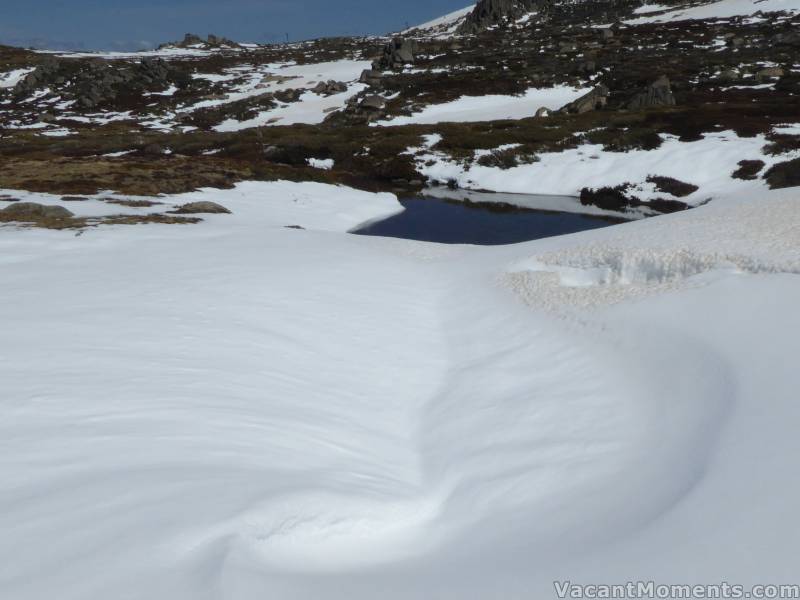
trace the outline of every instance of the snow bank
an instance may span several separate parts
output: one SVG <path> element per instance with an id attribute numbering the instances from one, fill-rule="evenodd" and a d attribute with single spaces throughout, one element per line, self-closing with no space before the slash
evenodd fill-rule
<path id="1" fill-rule="evenodd" d="M 377 122 L 376 125 L 391 126 L 414 124 L 433 124 L 443 122 L 476 122 L 506 119 L 522 119 L 534 116 L 537 110 L 542 107 L 552 110 L 558 109 L 582 96 L 591 90 L 564 86 L 556 86 L 551 88 L 531 88 L 525 94 L 518 96 L 495 95 L 479 96 L 465 96 L 450 102 L 426 106 L 423 110 L 410 116 L 403 116 Z"/>
<path id="2" fill-rule="evenodd" d="M 551 598 L 555 579 L 586 583 L 637 580 L 748 583 L 791 580 L 796 573 L 799 489 L 793 478 L 800 446 L 795 429 L 800 416 L 794 368 L 800 278 L 787 272 L 738 273 L 719 269 L 697 282 L 695 256 L 733 255 L 775 266 L 797 264 L 800 221 L 794 194 L 776 193 L 601 230 L 505 247 L 457 247 L 343 234 L 362 221 L 398 211 L 396 198 L 311 183 L 274 182 L 157 198 L 168 204 L 204 199 L 224 203 L 234 214 L 208 215 L 200 225 L 97 228 L 75 233 L 1 227 L 0 426 L 0 583 L 4 596 L 20 600 L 92 600 L 112 597 L 189 599 L 316 598 Z M 618 256 L 661 256 L 687 256 L 642 285 L 682 278 L 693 283 L 645 295 L 555 318 L 515 283 L 540 276 L 532 263 L 587 269 L 628 264 Z M 587 293 L 638 283 L 597 278 Z M 68 203 L 75 212 L 95 210 L 101 202 Z M 558 289 L 578 289 L 554 282 L 542 288 L 552 301 Z M 656 258 L 638 261 L 640 270 L 656 273 Z M 25 198 L 60 203 L 55 197 L 27 194 Z"/>
<path id="3" fill-rule="evenodd" d="M 763 180 L 745 181 L 731 177 L 741 160 L 763 160 L 767 166 L 799 156 L 800 152 L 779 156 L 763 155 L 762 150 L 767 142 L 763 135 L 743 139 L 730 131 L 704 135 L 700 141 L 682 142 L 675 136 L 662 135 L 663 142 L 657 149 L 622 152 L 604 151 L 601 145 L 586 144 L 559 152 L 538 154 L 536 162 L 506 169 L 456 162 L 437 151 L 423 151 L 417 155 L 417 169 L 430 179 L 444 183 L 454 180 L 461 188 L 525 194 L 578 195 L 583 187 L 595 188 L 630 183 L 637 185 L 636 195 L 644 200 L 667 196 L 645 180 L 652 175 L 670 177 L 696 185 L 700 188 L 681 200 L 690 204 L 697 204 L 734 193 L 750 192 L 762 195 L 768 188 Z"/>

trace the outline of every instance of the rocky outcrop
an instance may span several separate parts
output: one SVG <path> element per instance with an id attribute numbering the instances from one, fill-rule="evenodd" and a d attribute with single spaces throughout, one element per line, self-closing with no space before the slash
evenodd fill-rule
<path id="1" fill-rule="evenodd" d="M 208 34 L 206 39 L 192 33 L 187 33 L 182 41 L 178 42 L 172 42 L 160 45 L 158 49 L 171 48 L 188 48 L 201 46 L 212 47 L 220 47 L 224 46 L 231 47 L 237 47 L 240 45 L 227 38 L 213 34 Z"/>
<path id="2" fill-rule="evenodd" d="M 112 104 L 121 96 L 126 95 L 138 101 L 145 91 L 163 89 L 173 84 L 183 87 L 191 81 L 189 74 L 178 70 L 159 58 L 145 58 L 140 62 L 121 67 L 113 62 L 100 59 L 77 62 L 75 61 L 53 59 L 42 64 L 17 84 L 11 91 L 16 98 L 26 98 L 38 90 L 46 88 L 58 89 L 63 98 L 75 101 L 76 109 L 92 110 L 103 104 Z"/>
<path id="3" fill-rule="evenodd" d="M 458 31 L 462 33 L 476 33 L 484 30 L 489 27 L 502 24 L 519 18 L 532 11 L 545 9 L 552 4 L 552 0 L 479 0 L 473 12 L 468 15 Z"/>
<path id="4" fill-rule="evenodd" d="M 651 84 L 644 90 L 633 97 L 626 107 L 630 110 L 642 110 L 655 107 L 674 106 L 676 101 L 670 86 L 670 81 L 666 76 L 662 76 Z"/>
<path id="5" fill-rule="evenodd" d="M 414 64 L 414 56 L 418 50 L 418 46 L 415 40 L 400 38 L 396 38 L 384 46 L 382 56 L 372 64 L 373 70 L 400 69 L 407 64 Z"/>
<path id="6" fill-rule="evenodd" d="M 570 114 L 582 114 L 587 112 L 604 108 L 607 104 L 609 92 L 608 88 L 602 84 L 597 86 L 591 91 L 583 96 L 561 108 L 559 112 Z"/>
<path id="7" fill-rule="evenodd" d="M 379 88 L 382 87 L 383 81 L 383 76 L 380 70 L 368 69 L 363 71 L 359 79 L 360 83 L 364 83 L 371 87 Z"/>
<path id="8" fill-rule="evenodd" d="M 372 94 L 361 97 L 357 95 L 349 99 L 344 110 L 332 113 L 325 122 L 343 125 L 354 125 L 367 124 L 381 119 L 387 117 L 386 108 L 386 99 L 379 95 Z"/>
<path id="9" fill-rule="evenodd" d="M 332 80 L 325 82 L 319 82 L 312 90 L 314 93 L 327 96 L 342 93 L 347 91 L 347 85 L 343 83 Z"/>

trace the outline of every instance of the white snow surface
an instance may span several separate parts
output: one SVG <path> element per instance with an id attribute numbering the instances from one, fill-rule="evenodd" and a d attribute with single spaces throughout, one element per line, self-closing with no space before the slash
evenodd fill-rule
<path id="1" fill-rule="evenodd" d="M 432 30 L 437 32 L 450 31 L 463 20 L 469 14 L 475 9 L 475 5 L 473 4 L 416 26 L 403 31 L 402 33 L 417 32 L 422 32 Z"/>
<path id="2" fill-rule="evenodd" d="M 464 96 L 454 101 L 426 106 L 422 111 L 414 114 L 377 122 L 376 125 L 391 126 L 414 124 L 434 124 L 442 122 L 476 122 L 507 119 L 522 119 L 534 116 L 537 110 L 542 107 L 552 110 L 558 109 L 587 93 L 590 89 L 575 88 L 568 86 L 556 86 L 549 88 L 531 88 L 520 96 L 506 95 Z"/>
<path id="3" fill-rule="evenodd" d="M 792 12 L 800 12 L 800 0 L 719 0 L 721 1 L 690 7 L 678 7 L 663 14 L 651 15 L 647 13 L 668 9 L 670 7 L 658 5 L 645 5 L 633 12 L 644 15 L 624 22 L 631 25 L 689 20 L 721 19 L 739 16 L 747 16 L 762 12 L 766 13 L 783 11 Z"/>
<path id="4" fill-rule="evenodd" d="M 4 73 L 0 73 L 0 88 L 11 88 L 15 86 L 27 75 L 35 70 L 34 68 L 25 68 L 21 69 L 17 69 Z"/>
<path id="5" fill-rule="evenodd" d="M 586 144 L 559 152 L 537 154 L 537 161 L 506 169 L 456 161 L 431 147 L 408 149 L 416 155 L 417 169 L 430 179 L 443 183 L 454 180 L 460 188 L 522 194 L 578 195 L 583 187 L 595 188 L 630 183 L 635 185 L 636 195 L 644 200 L 669 197 L 646 180 L 651 176 L 667 176 L 696 185 L 699 189 L 680 200 L 693 205 L 742 193 L 763 194 L 768 190 L 764 179 L 747 181 L 731 177 L 741 160 L 763 160 L 766 169 L 776 163 L 799 157 L 800 152 L 796 151 L 781 155 L 766 155 L 761 151 L 768 142 L 763 135 L 741 138 L 732 131 L 705 134 L 701 140 L 684 143 L 674 136 L 662 134 L 662 143 L 657 149 L 622 152 L 604 151 L 602 145 Z"/>
<path id="6" fill-rule="evenodd" d="M 201 199 L 219 201 L 233 211 L 192 226 L 115 226 L 75 232 L 0 227 L 2 343 L 0 347 L 0 596 L 17 600 L 169 599 L 173 600 L 486 598 L 554 598 L 553 580 L 587 583 L 632 581 L 735 583 L 792 582 L 797 574 L 799 420 L 795 363 L 800 285 L 800 215 L 796 190 L 746 195 L 686 212 L 579 234 L 502 247 L 455 246 L 347 235 L 346 230 L 401 210 L 395 198 L 313 183 L 274 182 L 156 198 L 170 206 Z M 64 205 L 80 215 L 110 208 L 98 198 Z M 0 192 L 57 205 L 58 197 L 8 190 Z"/>
<path id="7" fill-rule="evenodd" d="M 232 102 L 291 89 L 304 90 L 298 102 L 280 103 L 276 108 L 262 111 L 254 118 L 244 121 L 229 118 L 214 128 L 218 131 L 227 132 L 268 125 L 315 124 L 321 123 L 331 112 L 342 109 L 351 97 L 366 89 L 366 85 L 358 82 L 361 72 L 371 66 L 370 61 L 344 60 L 299 65 L 292 63 L 277 63 L 263 66 L 256 69 L 249 66 L 237 67 L 224 75 L 214 74 L 196 74 L 195 77 L 216 81 L 226 81 L 242 79 L 225 98 L 203 101 L 179 109 L 181 113 L 217 106 Z M 310 91 L 316 84 L 328 80 L 340 81 L 347 84 L 347 91 L 327 96 L 317 94 Z"/>
<path id="8" fill-rule="evenodd" d="M 229 47 L 212 48 L 203 46 L 182 48 L 173 46 L 160 49 L 129 52 L 111 51 L 100 51 L 86 52 L 72 51 L 36 50 L 36 52 L 43 54 L 53 54 L 63 58 L 96 58 L 110 60 L 125 59 L 160 58 L 164 59 L 179 58 L 205 57 L 224 52 L 232 52 L 243 51 L 243 48 Z"/>

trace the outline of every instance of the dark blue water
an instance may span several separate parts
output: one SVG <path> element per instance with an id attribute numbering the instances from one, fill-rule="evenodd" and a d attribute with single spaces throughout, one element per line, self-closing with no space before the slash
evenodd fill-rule
<path id="1" fill-rule="evenodd" d="M 406 210 L 399 214 L 352 232 L 361 235 L 392 237 L 451 244 L 498 245 L 517 243 L 603 227 L 624 222 L 620 219 L 559 212 L 523 209 L 504 204 L 475 203 L 452 200 L 428 198 L 407 198 L 399 200 Z"/>

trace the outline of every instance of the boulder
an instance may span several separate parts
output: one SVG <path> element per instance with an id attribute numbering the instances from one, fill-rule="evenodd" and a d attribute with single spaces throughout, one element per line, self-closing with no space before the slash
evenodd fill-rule
<path id="1" fill-rule="evenodd" d="M 666 76 L 662 76 L 651 84 L 644 90 L 636 94 L 627 105 L 628 110 L 643 110 L 648 108 L 666 106 L 674 106 L 676 101 L 671 89 L 670 81 Z"/>
<path id="2" fill-rule="evenodd" d="M 607 87 L 601 84 L 597 86 L 591 91 L 583 96 L 561 108 L 559 112 L 573 114 L 580 114 L 591 111 L 600 109 L 606 106 L 608 99 L 609 91 Z"/>
<path id="3" fill-rule="evenodd" d="M 359 105 L 362 109 L 378 111 L 385 109 L 386 102 L 384 98 L 380 96 L 376 95 L 371 95 L 365 97 L 360 103 Z"/>
<path id="4" fill-rule="evenodd" d="M 190 46 L 203 44 L 204 40 L 195 34 L 187 33 L 180 45 L 186 46 Z"/>
<path id="5" fill-rule="evenodd" d="M 382 86 L 383 74 L 378 70 L 368 69 L 363 71 L 360 77 L 359 81 L 366 84 L 371 87 L 375 87 L 378 88 Z"/>
<path id="6" fill-rule="evenodd" d="M 179 207 L 175 210 L 170 212 L 173 214 L 231 214 L 231 211 L 218 203 L 207 201 L 199 201 L 186 204 Z"/>
<path id="7" fill-rule="evenodd" d="M 718 77 L 718 80 L 724 82 L 729 82 L 738 81 L 741 77 L 739 72 L 734 69 L 728 69 L 721 72 Z"/>
<path id="8" fill-rule="evenodd" d="M 760 81 L 767 79 L 782 78 L 785 74 L 784 69 L 779 67 L 770 67 L 759 70 L 756 74 L 756 79 Z"/>
<path id="9" fill-rule="evenodd" d="M 41 219 L 67 219 L 74 216 L 72 212 L 61 206 L 55 205 L 46 205 L 30 202 L 17 202 L 5 208 L 1 211 L 3 215 L 21 221 L 37 221 Z"/>
<path id="10" fill-rule="evenodd" d="M 347 91 L 347 85 L 341 82 L 330 80 L 326 82 L 319 82 L 312 90 L 314 93 L 327 96 L 335 94 L 342 93 Z"/>
<path id="11" fill-rule="evenodd" d="M 540 118 L 541 118 L 549 116 L 550 112 L 549 108 L 544 107 L 540 107 L 535 113 L 535 117 Z"/>
<path id="12" fill-rule="evenodd" d="M 378 60 L 373 63 L 373 70 L 396 69 L 401 69 L 404 65 L 409 64 L 414 62 L 414 56 L 417 51 L 417 44 L 415 40 L 400 38 L 395 38 L 384 47 L 382 55 Z"/>

